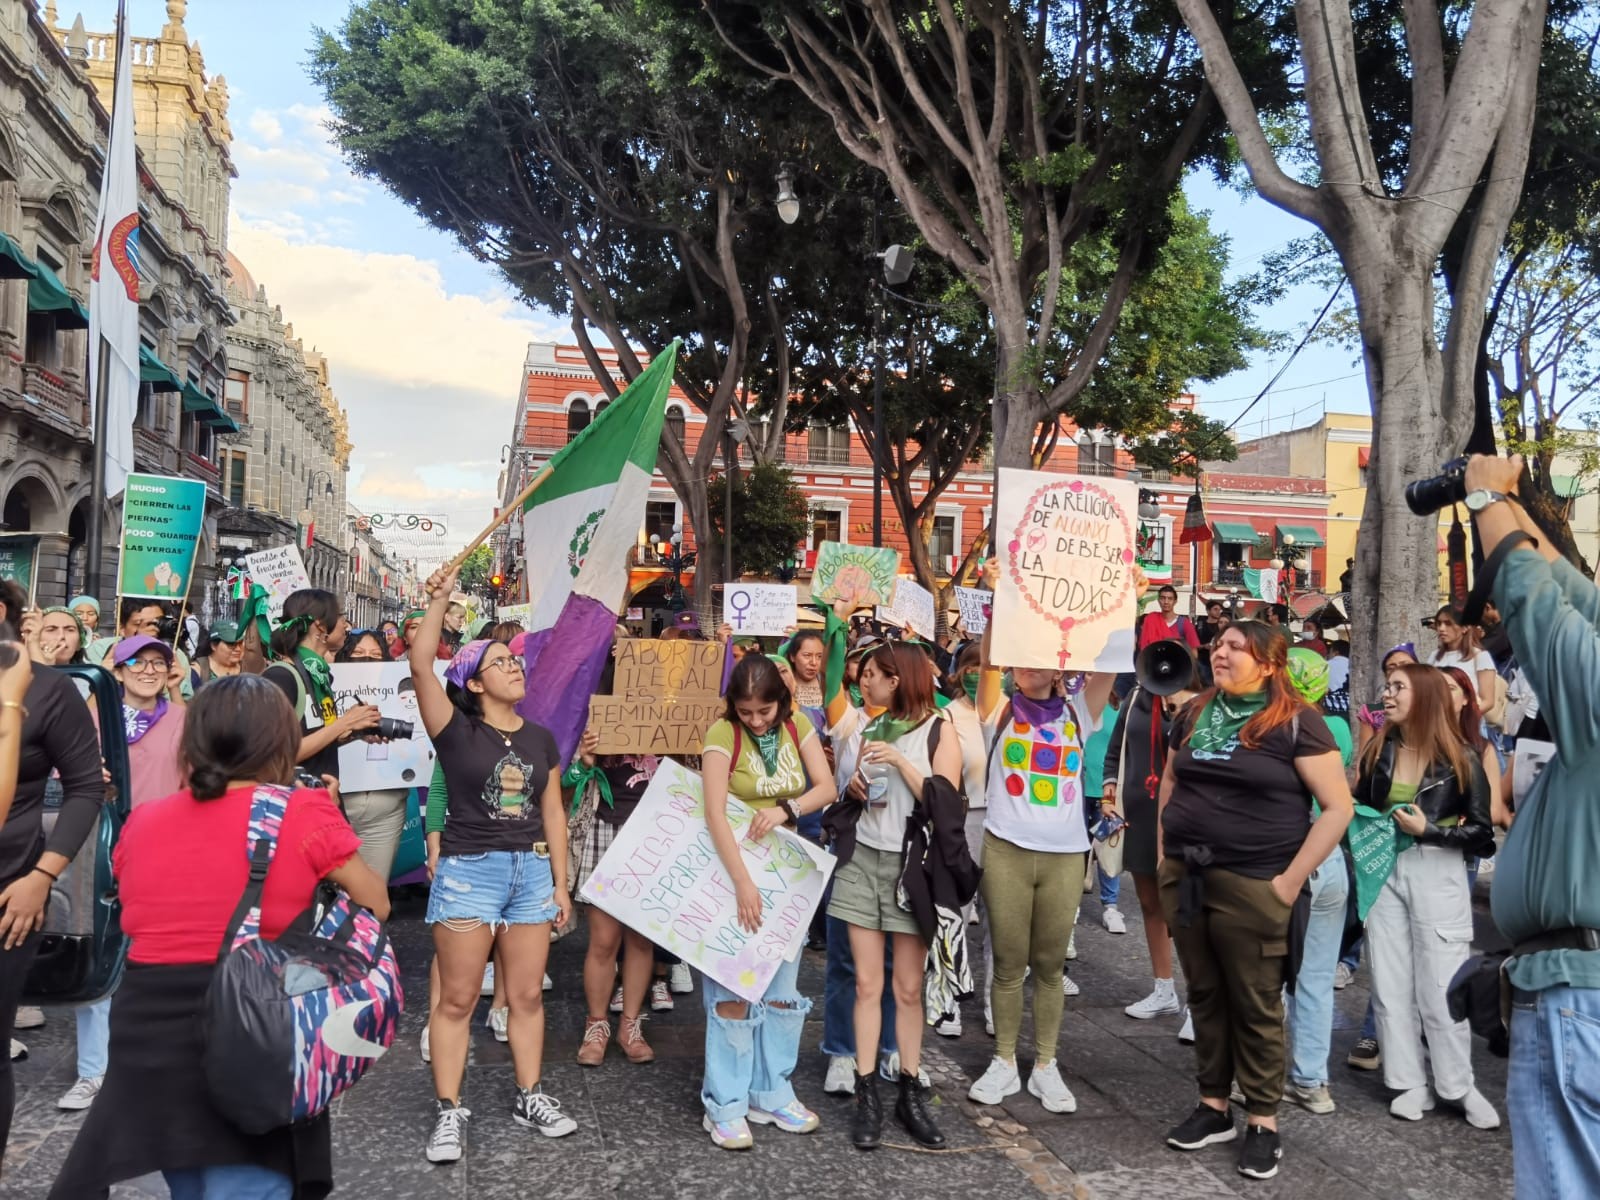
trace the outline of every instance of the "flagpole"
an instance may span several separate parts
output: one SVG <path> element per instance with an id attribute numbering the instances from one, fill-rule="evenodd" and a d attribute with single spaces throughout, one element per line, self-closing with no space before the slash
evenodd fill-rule
<path id="1" fill-rule="evenodd" d="M 87 536 L 87 555 L 84 592 L 98 600 L 100 595 L 103 552 L 103 513 L 106 497 L 106 432 L 108 401 L 108 379 L 110 368 L 110 347 L 102 332 L 98 347 L 93 348 L 98 354 L 98 369 L 95 389 L 92 433 L 93 451 L 89 518 Z"/>
<path id="2" fill-rule="evenodd" d="M 548 464 L 539 471 L 525 488 L 496 514 L 495 518 L 462 550 L 443 569 L 446 576 L 459 570 L 468 556 L 480 546 L 515 512 L 520 510 L 525 503 L 547 480 L 553 472 L 553 467 Z"/>

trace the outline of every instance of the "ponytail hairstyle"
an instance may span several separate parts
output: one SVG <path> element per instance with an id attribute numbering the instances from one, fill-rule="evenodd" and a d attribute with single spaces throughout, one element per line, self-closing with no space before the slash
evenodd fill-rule
<path id="1" fill-rule="evenodd" d="M 1266 706 L 1246 722 L 1239 734 L 1240 743 L 1247 749 L 1258 749 L 1266 737 L 1279 728 L 1290 724 L 1297 715 L 1314 712 L 1295 690 L 1288 671 L 1288 642 L 1284 627 L 1253 619 L 1231 623 L 1226 632 L 1238 631 L 1246 639 L 1246 650 L 1257 663 L 1272 670 L 1264 684 L 1268 694 Z M 1203 692 L 1187 707 L 1198 716 L 1221 689 L 1214 686 Z M 1193 735 L 1195 725 L 1191 725 L 1185 741 Z"/>
<path id="2" fill-rule="evenodd" d="M 198 691 L 188 706 L 178 759 L 188 778 L 189 790 L 196 800 L 205 801 L 221 797 L 233 779 L 292 786 L 301 739 L 300 723 L 282 689 L 258 675 L 219 676 Z"/>
<path id="3" fill-rule="evenodd" d="M 1414 750 L 1429 764 L 1449 766 L 1462 790 L 1470 789 L 1472 778 L 1472 758 L 1460 733 L 1448 687 L 1442 672 L 1435 667 L 1419 664 L 1404 664 L 1395 668 L 1390 675 L 1402 675 L 1412 692 L 1411 704 L 1404 724 L 1387 719 L 1379 735 L 1369 741 L 1361 757 L 1361 771 L 1369 771 L 1387 741 L 1394 740 Z M 1465 690 L 1470 702 L 1473 694 L 1470 684 Z"/>
<path id="4" fill-rule="evenodd" d="M 272 633 L 269 647 L 272 659 L 291 659 L 296 650 L 308 637 L 313 624 L 321 624 L 330 632 L 336 627 L 343 611 L 339 598 L 331 592 L 323 589 L 312 588 L 297 591 L 289 595 L 285 601 L 281 621 Z"/>

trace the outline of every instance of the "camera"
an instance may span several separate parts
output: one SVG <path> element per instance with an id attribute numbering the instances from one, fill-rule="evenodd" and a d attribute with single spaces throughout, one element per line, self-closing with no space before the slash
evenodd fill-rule
<path id="1" fill-rule="evenodd" d="M 157 630 L 157 639 L 171 644 L 179 629 L 179 622 L 177 618 L 172 616 L 164 616 L 158 621 Z"/>
<path id="2" fill-rule="evenodd" d="M 415 726 L 413 722 L 397 718 L 381 717 L 374 731 L 378 737 L 388 740 L 409 740 L 413 738 Z"/>
<path id="3" fill-rule="evenodd" d="M 1439 475 L 1409 483 L 1403 493 L 1410 511 L 1419 516 L 1429 516 L 1448 506 L 1463 501 L 1466 495 L 1465 476 L 1468 459 L 1464 455 L 1442 464 Z"/>
<path id="4" fill-rule="evenodd" d="M 297 769 L 294 773 L 295 782 L 298 786 L 312 789 L 327 790 L 327 784 L 319 777 L 302 769 Z"/>

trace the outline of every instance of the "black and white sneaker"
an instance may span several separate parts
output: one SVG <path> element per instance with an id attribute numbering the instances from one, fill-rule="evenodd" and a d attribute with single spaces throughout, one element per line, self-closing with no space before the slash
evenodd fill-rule
<path id="1" fill-rule="evenodd" d="M 546 1137 L 555 1138 L 565 1136 L 576 1131 L 578 1125 L 571 1117 L 563 1113 L 559 1102 L 543 1093 L 539 1086 L 529 1089 L 519 1088 L 513 1111 L 513 1118 L 518 1124 L 536 1129 Z"/>
<path id="2" fill-rule="evenodd" d="M 1259 1125 L 1248 1125 L 1237 1164 L 1239 1173 L 1248 1177 L 1261 1180 L 1272 1179 L 1278 1172 L 1282 1152 L 1278 1132 Z"/>
<path id="3" fill-rule="evenodd" d="M 436 1123 L 427 1145 L 426 1154 L 428 1161 L 438 1164 L 458 1161 L 462 1157 L 465 1125 L 470 1117 L 470 1111 L 460 1105 L 438 1100 Z"/>
<path id="4" fill-rule="evenodd" d="M 1188 1119 L 1169 1131 L 1166 1141 L 1169 1145 L 1180 1150 L 1194 1151 L 1209 1145 L 1233 1141 L 1238 1136 L 1231 1113 L 1226 1110 L 1220 1111 L 1200 1103 Z"/>

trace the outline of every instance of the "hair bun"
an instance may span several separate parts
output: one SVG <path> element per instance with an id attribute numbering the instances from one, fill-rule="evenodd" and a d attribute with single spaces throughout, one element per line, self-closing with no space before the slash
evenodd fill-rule
<path id="1" fill-rule="evenodd" d="M 215 799 L 223 795 L 226 790 L 229 779 L 227 772 L 216 765 L 205 765 L 192 770 L 190 777 L 190 791 L 195 798 L 201 800 Z"/>

